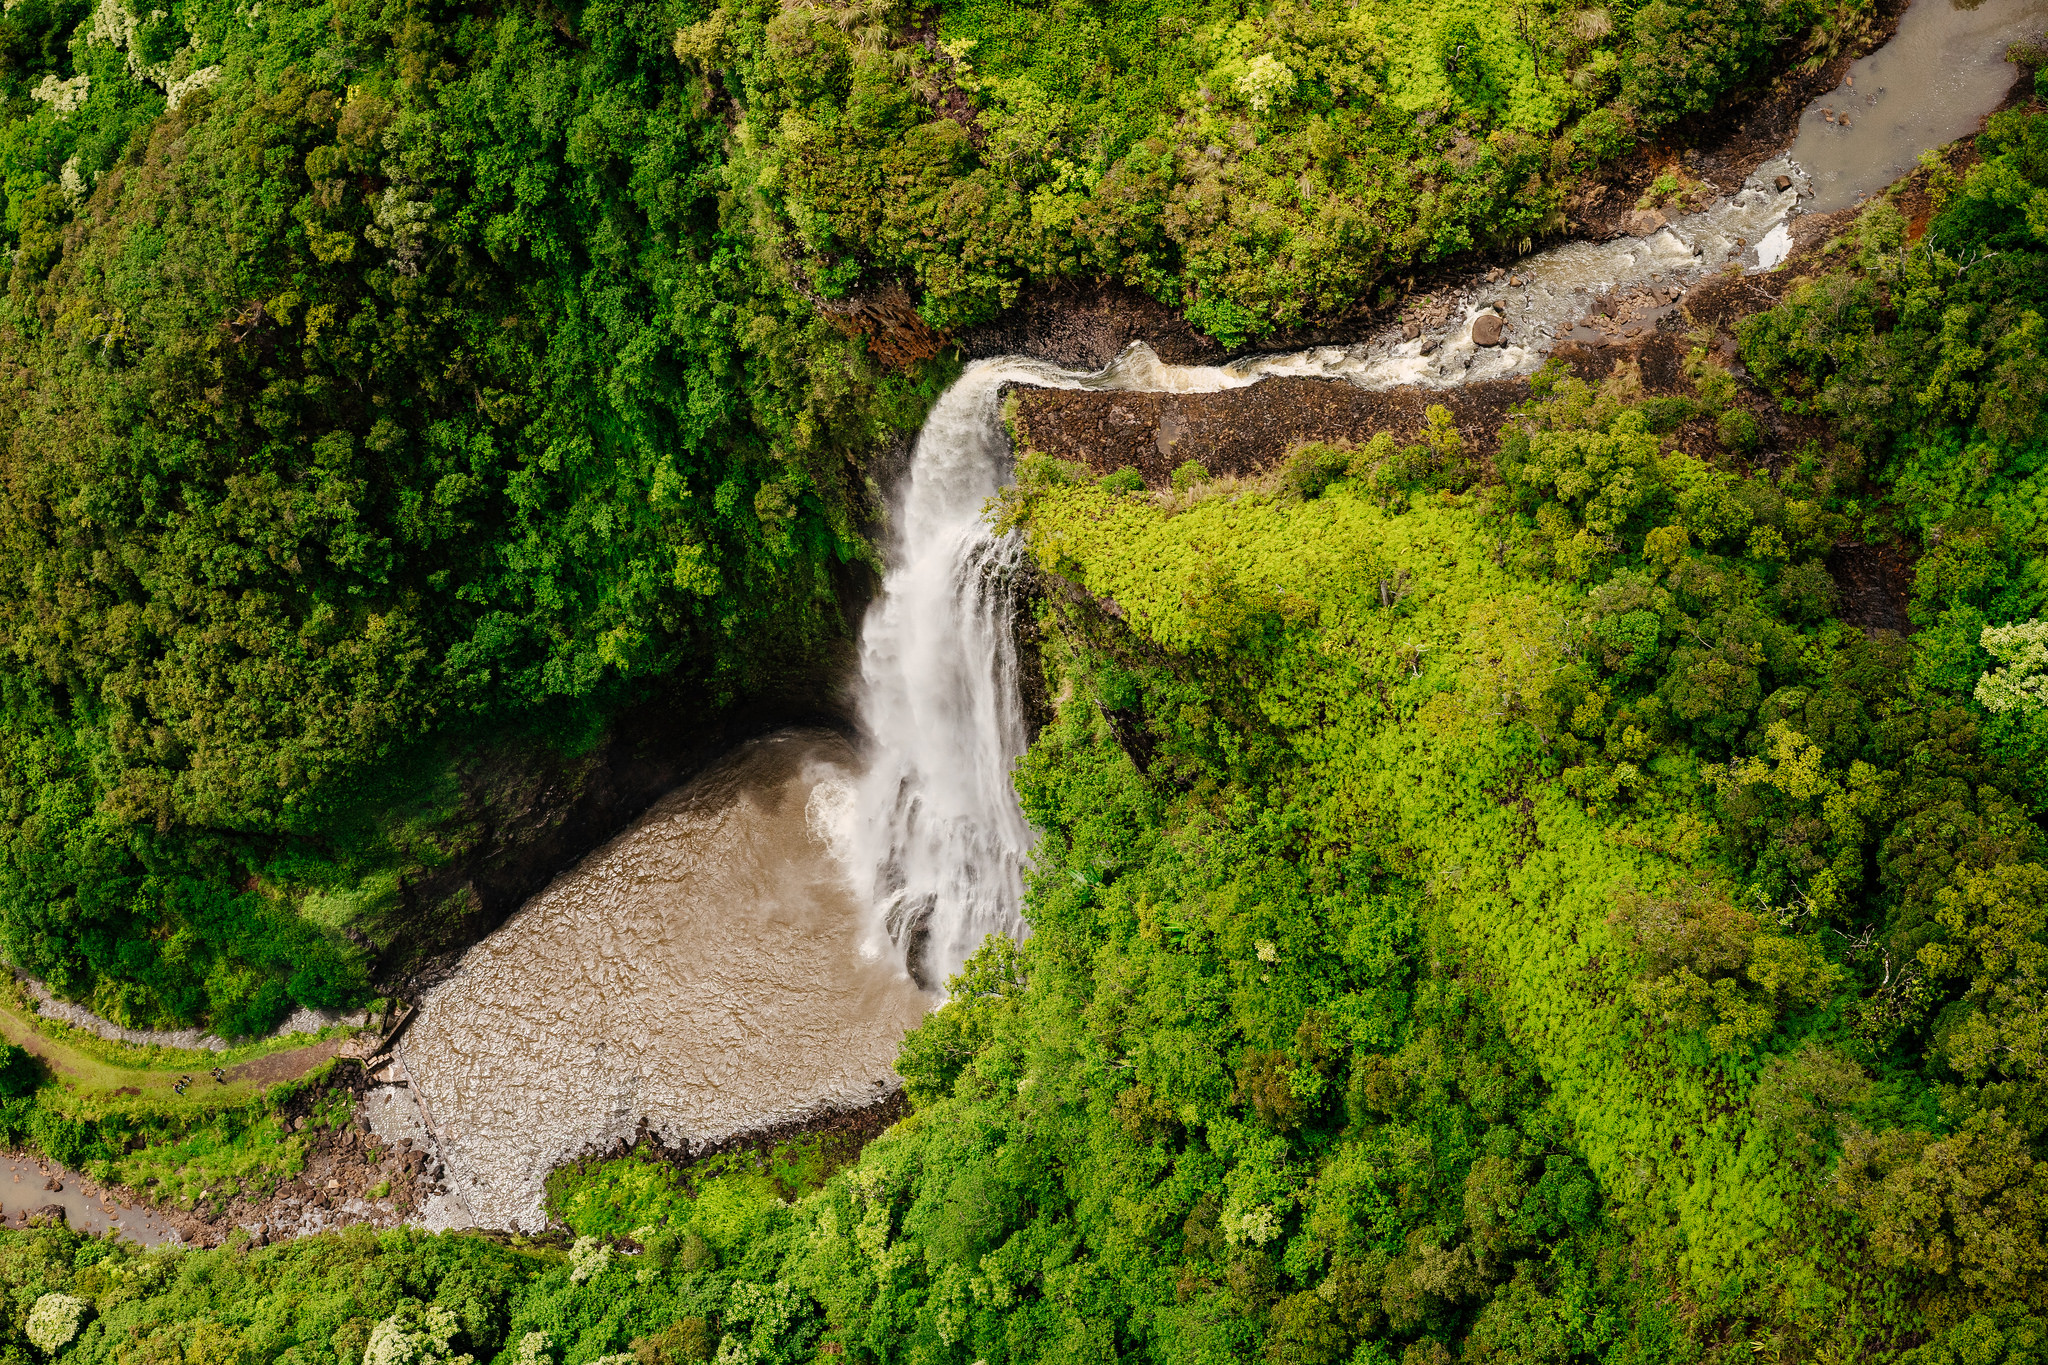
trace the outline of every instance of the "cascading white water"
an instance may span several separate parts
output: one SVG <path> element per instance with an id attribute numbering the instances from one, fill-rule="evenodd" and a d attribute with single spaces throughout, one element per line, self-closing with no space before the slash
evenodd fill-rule
<path id="1" fill-rule="evenodd" d="M 1166 366 L 1146 347 L 1135 346 L 1102 372 L 1076 372 L 1019 356 L 977 362 L 938 399 L 920 433 L 894 520 L 888 572 L 863 629 L 859 710 L 872 757 L 861 785 L 853 861 L 868 877 L 873 921 L 867 953 L 901 951 L 914 974 L 929 987 L 940 987 L 989 934 L 1019 934 L 1021 871 L 1033 839 L 1011 785 L 1012 768 L 1027 743 L 1016 675 L 1013 578 L 1023 552 L 1018 537 L 996 538 L 984 514 L 987 504 L 1008 479 L 1010 454 L 999 411 L 1003 386 L 1205 391 L 1250 384 L 1265 372 L 1260 364 L 1219 368 Z"/>
<path id="2" fill-rule="evenodd" d="M 860 714 L 873 754 L 860 791 L 855 864 L 874 878 L 868 890 L 875 917 L 867 950 L 874 955 L 900 947 L 915 976 L 929 986 L 939 987 L 989 933 L 1018 933 L 1021 869 L 1032 838 L 1010 786 L 1011 767 L 1025 746 L 1025 726 L 1016 684 L 1010 580 L 1022 549 L 1015 538 L 997 540 L 983 518 L 983 508 L 1005 478 L 1008 455 L 996 409 L 1009 366 L 978 365 L 940 397 L 918 439 L 909 480 L 896 511 L 890 568 L 863 630 Z"/>
<path id="3" fill-rule="evenodd" d="M 1011 454 L 998 412 L 1004 385 L 1207 391 L 1254 382 L 1255 369 L 1164 366 L 1144 347 L 1134 347 L 1104 371 L 1083 374 L 1017 356 L 975 363 L 936 402 L 916 443 L 908 479 L 895 512 L 888 572 L 863 629 L 859 710 L 871 757 L 859 794 L 853 862 L 868 878 L 873 920 L 866 953 L 902 952 L 915 977 L 938 988 L 990 934 L 1018 934 L 1022 867 L 1033 839 L 1011 785 L 1012 768 L 1027 744 L 1016 674 L 1013 577 L 1023 553 L 1018 537 L 996 538 L 983 512 L 1006 479 Z"/>

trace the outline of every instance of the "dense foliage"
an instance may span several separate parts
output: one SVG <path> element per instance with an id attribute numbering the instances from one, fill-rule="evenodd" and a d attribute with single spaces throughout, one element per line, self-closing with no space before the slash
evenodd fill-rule
<path id="1" fill-rule="evenodd" d="M 1052 720 L 1017 776 L 1041 842 L 1028 890 L 1029 944 L 990 943 L 899 1060 L 916 1111 L 843 1170 L 809 1147 L 679 1173 L 640 1157 L 560 1173 L 549 1194 L 574 1246 L 358 1232 L 280 1247 L 153 1255 L 50 1228 L 0 1234 L 0 1359 L 509 1362 L 1223 1360 L 1362 1365 L 1718 1359 L 2029 1362 L 2048 1350 L 2048 474 L 2048 115 L 1998 115 L 1964 177 L 1930 166 L 1925 231 L 1880 202 L 1737 340 L 1748 376 L 1828 439 L 1772 447 L 1713 334 L 1696 336 L 1689 396 L 1647 398 L 1626 366 L 1597 386 L 1549 370 L 1482 464 L 1439 409 L 1419 442 L 1309 447 L 1257 483 L 1181 471 L 1165 494 L 1032 454 L 1003 510 L 1042 570 Z M 843 569 L 867 560 L 864 455 L 917 418 L 948 362 L 885 373 L 854 334 L 878 316 L 922 339 L 990 318 L 1036 280 L 1104 277 L 1148 292 L 1228 342 L 1343 313 L 1410 265 L 1541 235 L 1595 162 L 1856 31 L 1866 7 L 1662 0 L 1624 7 L 999 3 L 466 7 L 423 0 L 263 6 L 21 0 L 0 16 L 0 229 L 12 251 L 0 323 L 0 948 L 115 1018 L 258 1029 L 293 1004 L 359 1001 L 403 879 L 453 858 L 464 761 L 509 734 L 572 750 L 654 688 L 708 711 L 818 664 L 843 626 Z M 290 1171 L 304 1144 L 268 1110 L 89 1103 L 5 1056 L 4 1135 L 188 1199 Z M 1913 577 L 1902 633 L 1846 599 L 1870 556 L 1895 553 Z"/>
<path id="2" fill-rule="evenodd" d="M 917 1111 L 832 1177 L 800 1147 L 682 1174 L 639 1156 L 560 1172 L 550 1205 L 581 1240 L 562 1251 L 361 1233 L 287 1248 L 144 1258 L 52 1230 L 10 1236 L 1 1259 L 15 1332 L 49 1294 L 82 1301 L 76 1360 L 138 1347 L 349 1361 L 402 1347 L 416 1360 L 1025 1361 L 1511 1362 L 1906 1359 L 1917 1365 L 2037 1361 L 2048 1342 L 2048 1019 L 2048 853 L 2042 837 L 2042 540 L 2029 482 L 2044 450 L 2023 412 L 2044 307 L 2048 234 L 2024 215 L 2048 187 L 2036 158 L 2048 114 L 1998 119 L 1966 179 L 1932 178 L 1942 209 L 1915 240 L 1889 203 L 1871 208 L 1780 306 L 1740 325 L 1744 361 L 1791 406 L 1861 414 L 1848 439 L 1758 454 L 1756 423 L 1709 332 L 1697 334 L 1690 396 L 1647 399 L 1626 365 L 1598 386 L 1548 371 L 1487 469 L 1439 411 L 1418 443 L 1308 448 L 1257 484 L 1183 474 L 1156 495 L 1033 453 L 1005 507 L 1047 575 L 1048 664 L 1063 703 L 1018 776 L 1042 842 L 1029 886 L 1030 943 L 990 941 L 899 1061 Z M 1845 622 L 1840 575 L 1865 537 L 1913 546 L 1912 634 Z M 1675 445 L 1679 426 L 1722 433 L 1705 456 Z"/>
<path id="3" fill-rule="evenodd" d="M 847 459 L 920 410 L 915 386 L 879 379 L 857 347 L 765 269 L 724 186 L 724 129 L 668 50 L 673 27 L 659 8 L 588 8 L 580 35 L 552 11 L 484 15 L 449 6 L 320 5 L 255 12 L 193 2 L 143 18 L 112 0 L 92 12 L 34 0 L 6 15 L 17 42 L 0 149 L 13 262 L 0 319 L 0 418 L 9 434 L 0 511 L 4 829 L 0 931 L 12 960 L 124 1022 L 209 1018 L 230 1034 L 265 1025 L 291 1003 L 332 1006 L 360 996 L 370 940 L 403 872 L 444 860 L 456 755 L 523 725 L 570 745 L 651 682 L 707 709 L 813 660 L 842 628 L 835 566 L 861 558 L 859 480 Z"/>
<path id="4" fill-rule="evenodd" d="M 917 12 L 893 0 L 779 6 L 732 0 L 680 33 L 677 54 L 719 77 L 741 109 L 736 134 L 764 193 L 758 225 L 827 298 L 901 278 L 914 283 L 919 312 L 942 330 L 991 317 L 1033 279 L 1074 275 L 1120 281 L 1180 308 L 1198 325 L 1229 343 L 1345 313 L 1392 272 L 1475 248 L 1510 248 L 1563 226 L 1563 198 L 1582 172 L 1678 119 L 1701 112 L 1786 59 L 1820 62 L 1870 21 L 1870 5 L 1659 0 L 1612 10 L 1569 3 L 1387 4 L 1051 3 L 955 0 L 923 15 L 916 42 L 901 36 Z"/>
<path id="5" fill-rule="evenodd" d="M 1741 328 L 1744 360 L 1797 410 L 1829 413 L 1843 439 L 1756 460 L 1756 431 L 1704 333 L 1691 363 L 1696 397 L 1643 400 L 1626 368 L 1599 387 L 1547 374 L 1483 479 L 1440 419 L 1420 445 L 1302 450 L 1267 490 L 1222 484 L 1143 496 L 1035 456 L 1010 507 L 1054 581 L 1073 697 L 1020 779 L 1044 844 L 1020 1003 L 952 1005 L 912 1040 L 905 1075 L 950 1097 L 934 1107 L 903 1228 L 946 1206 L 970 1114 L 996 1170 L 1062 1170 L 1068 1207 L 1027 1184 L 971 1289 L 1022 1239 L 1065 1226 L 1100 1298 L 1062 1320 L 1052 1285 L 1028 1305 L 1066 1328 L 1023 1348 L 1016 1309 L 975 1318 L 974 1355 L 1066 1355 L 1089 1328 L 1158 1358 L 1374 1359 L 1395 1351 L 1489 1360 L 1686 1359 L 1730 1332 L 1765 1358 L 2033 1359 L 2048 1308 L 2048 1176 L 2041 974 L 2048 957 L 2039 617 L 2044 595 L 2038 375 L 2048 253 L 2041 114 L 1996 119 L 1966 180 L 1932 177 L 1941 210 L 1917 241 L 1889 203 L 1868 211 L 1833 253 L 1844 264 Z M 1902 538 L 1916 550 L 1910 635 L 1844 624 L 1834 574 L 1861 538 Z M 1724 446 L 1711 460 L 1678 451 L 1664 432 L 1712 416 Z M 999 1012 L 984 1036 L 948 1041 L 977 1011 Z M 1010 1166 L 1027 1133 L 1053 1135 L 1039 1158 Z"/>

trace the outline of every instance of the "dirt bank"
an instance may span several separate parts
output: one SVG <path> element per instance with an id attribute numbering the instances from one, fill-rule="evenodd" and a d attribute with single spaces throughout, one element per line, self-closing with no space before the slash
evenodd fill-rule
<path id="1" fill-rule="evenodd" d="M 1017 421 L 1030 448 L 1087 464 L 1100 473 L 1135 466 L 1153 488 L 1165 488 L 1174 468 L 1189 460 L 1199 463 L 1212 475 L 1254 476 L 1277 464 L 1289 451 L 1310 440 L 1361 443 L 1380 430 L 1409 441 L 1422 429 L 1428 404 L 1445 404 L 1480 451 L 1489 454 L 1510 407 L 1528 396 L 1525 380 L 1484 381 L 1441 392 L 1408 388 L 1370 392 L 1343 381 L 1278 376 L 1244 388 L 1201 394 L 1022 389 L 1017 392 Z"/>

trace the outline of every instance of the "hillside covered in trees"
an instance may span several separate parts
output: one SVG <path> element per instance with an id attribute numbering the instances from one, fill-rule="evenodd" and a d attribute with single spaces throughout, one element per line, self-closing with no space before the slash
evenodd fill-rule
<path id="1" fill-rule="evenodd" d="M 2024 86 L 1978 137 L 1803 251 L 1751 308 L 1689 320 L 1677 382 L 1548 365 L 1482 449 L 1439 408 L 1416 437 L 1307 445 L 1256 477 L 1092 471 L 1012 411 L 1019 477 L 991 512 L 1026 541 L 1049 717 L 1015 779 L 1040 844 L 1026 884 L 1028 942 L 992 939 L 902 1051 L 911 1114 L 857 1154 L 798 1141 L 680 1169 L 645 1152 L 559 1171 L 549 1207 L 575 1240 L 353 1231 L 280 1245 L 149 1252 L 53 1226 L 0 1233 L 0 1358 L 366 1365 L 1267 1360 L 1279 1365 L 1735 1361 L 2020 1365 L 2048 1358 L 2048 423 L 2048 114 Z M 19 0 L 0 17 L 0 180 L 11 265 L 0 313 L 0 946 L 13 964 L 122 1024 L 261 1032 L 296 1005 L 361 1005 L 469 913 L 459 877 L 482 840 L 478 776 L 505 755 L 587 756 L 650 703 L 699 728 L 831 677 L 871 582 L 887 459 L 960 366 L 954 339 L 1058 283 L 1106 284 L 1230 347 L 1361 316 L 1433 266 L 1513 256 L 1564 231 L 1574 194 L 1638 147 L 1681 136 L 1785 73 L 1819 67 L 1882 23 L 1869 7 L 1660 0 L 1630 6 L 1172 3 L 474 6 Z M 104 1177 L 150 1169 L 198 1201 L 295 1141 L 268 1113 L 79 1106 L 0 1067 L 0 1129 Z M 1856 565 L 1896 565 L 1900 601 L 1873 615 Z"/>

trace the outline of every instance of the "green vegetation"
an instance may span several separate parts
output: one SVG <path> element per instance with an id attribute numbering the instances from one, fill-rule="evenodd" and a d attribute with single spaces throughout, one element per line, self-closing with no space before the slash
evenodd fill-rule
<path id="1" fill-rule="evenodd" d="M 1840 265 L 1739 327 L 1745 363 L 1791 406 L 1859 408 L 1854 436 L 1758 453 L 1725 419 L 1742 395 L 1704 331 L 1690 360 L 1691 395 L 1646 398 L 1628 366 L 1597 386 L 1548 370 L 1484 467 L 1438 409 L 1418 442 L 1306 447 L 1262 482 L 1186 477 L 1155 494 L 1032 453 L 1002 510 L 1050 576 L 1045 661 L 1062 703 L 1017 778 L 1043 840 L 1029 884 L 1030 943 L 989 942 L 899 1060 L 915 1110 L 836 1175 L 806 1143 L 683 1170 L 638 1156 L 558 1171 L 549 1201 L 573 1247 L 353 1233 L 281 1248 L 143 1257 L 49 1228 L 0 1238 L 12 1332 L 52 1293 L 87 1304 L 69 1360 L 111 1358 L 124 1342 L 350 1364 L 398 1341 L 418 1359 L 1012 1362 L 1111 1358 L 1421 1365 L 1709 1360 L 2023 1362 L 2048 1341 L 2048 1105 L 2042 1102 L 2048 910 L 2035 634 L 2048 583 L 2030 486 L 2042 441 L 2006 424 L 2048 294 L 2048 231 L 2017 237 L 1985 199 L 2030 204 L 2048 178 L 2028 157 L 2048 114 L 2002 118 L 1923 236 L 1908 243 L 1891 204 L 1870 209 L 1825 258 Z M 1911 635 L 1849 624 L 1825 556 L 1862 535 L 1916 544 Z M 1678 429 L 1725 433 L 1709 456 L 1680 449 Z"/>
<path id="2" fill-rule="evenodd" d="M 299 1171 L 318 1129 L 347 1121 L 353 1106 L 346 1091 L 327 1091 L 336 1044 L 353 1031 L 337 1028 L 325 1043 L 296 1035 L 216 1052 L 121 1044 L 28 1012 L 17 995 L 0 1001 L 0 1066 L 0 1144 L 32 1145 L 48 1156 L 78 1167 L 98 1182 L 136 1190 L 150 1201 L 191 1209 L 239 1194 L 262 1198 Z M 308 1090 L 317 1092 L 313 1133 L 298 1132 L 282 1115 L 283 1107 Z M 252 1074 L 244 1065 L 261 1058 L 271 1060 Z"/>
<path id="3" fill-rule="evenodd" d="M 1700 333 L 1682 396 L 1545 372 L 1485 463 L 1438 408 L 1417 441 L 1307 447 L 1256 482 L 1182 465 L 1165 492 L 1032 453 L 1001 509 L 1049 580 L 1042 654 L 1058 709 L 1017 775 L 1042 842 L 1028 888 L 1029 945 L 990 942 L 899 1058 L 914 1112 L 858 1155 L 813 1139 L 680 1168 L 638 1156 L 557 1171 L 548 1204 L 575 1242 L 351 1232 L 284 1246 L 150 1254 L 50 1227 L 0 1234 L 0 1360 L 410 1362 L 1267 1361 L 1274 1365 L 2037 1360 L 2048 1337 L 2048 632 L 2048 114 L 1998 115 L 1967 174 L 1930 166 L 1925 233 L 1880 202 L 1736 339 L 1748 375 L 1805 434 L 1787 443 Z M 1626 6 L 1168 3 L 513 6 L 21 0 L 0 16 L 0 234 L 11 251 L 0 341 L 0 949 L 61 993 L 122 1021 L 258 1033 L 295 1004 L 359 1004 L 428 918 L 460 914 L 492 755 L 588 753 L 626 707 L 661 695 L 705 718 L 823 666 L 871 553 L 865 456 L 914 422 L 952 371 L 940 335 L 993 317 L 1036 281 L 1104 278 L 1150 294 L 1230 343 L 1345 314 L 1413 266 L 1543 235 L 1580 177 L 1789 63 L 1823 59 L 1867 22 L 1868 5 L 1656 0 Z M 191 1207 L 289 1178 L 308 1144 L 259 1086 L 167 1090 L 196 1060 L 72 1036 L 0 1014 L 0 1137 Z M 1892 551 L 1913 568 L 1899 633 L 1856 565 Z M 1640 201 L 1675 206 L 1698 188 L 1674 170 Z"/>
<path id="4" fill-rule="evenodd" d="M 218 1252 L 141 1252 L 130 1243 L 80 1236 L 59 1225 L 0 1235 L 0 1360 L 51 1359 L 37 1334 L 54 1317 L 67 1332 L 66 1362 L 190 1361 L 379 1362 L 448 1365 L 462 1358 L 556 1365 L 614 1357 L 632 1348 L 653 1365 L 711 1360 L 724 1338 L 765 1345 L 742 1360 L 807 1361 L 799 1346 L 816 1341 L 820 1324 L 806 1301 L 774 1282 L 776 1261 L 802 1243 L 790 1207 L 737 1172 L 705 1178 L 689 1215 L 664 1230 L 643 1229 L 645 1248 L 627 1255 L 585 1238 L 568 1249 L 546 1243 L 359 1229 L 255 1250 L 242 1237 Z M 412 1344 L 413 1355 L 393 1352 L 393 1338 Z M 76 1303 L 43 1308 L 56 1295 Z"/>
<path id="5" fill-rule="evenodd" d="M 0 419 L 11 433 L 0 513 L 0 611 L 9 645 L 0 680 L 4 847 L 0 847 L 0 936 L 11 959 L 113 1019 L 143 1025 L 204 1019 L 229 1036 L 264 1029 L 291 1006 L 359 1000 L 372 951 L 405 935 L 403 879 L 446 863 L 478 836 L 461 807 L 465 755 L 510 733 L 573 753 L 621 706 L 659 686 L 706 712 L 814 663 L 841 628 L 835 574 L 867 552 L 851 521 L 865 494 L 848 457 L 916 417 L 933 378 L 887 379 L 749 249 L 722 177 L 724 130 L 667 49 L 674 28 L 658 9 L 586 9 L 583 37 L 540 12 L 482 22 L 452 10 L 316 5 L 252 14 L 195 0 L 159 17 L 34 2 L 6 18 L 43 44 L 9 68 L 0 162 L 13 264 L 0 314 Z"/>
<path id="6" fill-rule="evenodd" d="M 142 1200 L 192 1210 L 204 1204 L 221 1205 L 235 1194 L 262 1199 L 304 1167 L 307 1150 L 319 1133 L 297 1131 L 280 1110 L 302 1092 L 324 1090 L 333 1066 L 323 1062 L 290 1081 L 253 1092 L 246 1087 L 216 1087 L 202 1074 L 188 1097 L 175 1097 L 164 1087 L 155 1092 L 90 1089 L 61 1076 L 21 1095 L 0 1099 L 0 1144 L 32 1147 L 105 1185 L 131 1188 Z M 324 1092 L 323 1127 L 346 1121 L 352 1108 L 346 1091 Z"/>
<path id="7" fill-rule="evenodd" d="M 0 1034 L 35 1053 L 48 1063 L 96 1088 L 112 1090 L 127 1085 L 163 1090 L 181 1073 L 232 1067 L 281 1052 L 301 1052 L 317 1043 L 354 1036 L 360 1030 L 348 1025 L 334 1025 L 314 1034 L 274 1034 L 217 1050 L 131 1043 L 106 1038 L 95 1032 L 40 1013 L 17 983 L 0 980 Z"/>
<path id="8" fill-rule="evenodd" d="M 618 1159 L 585 1161 L 561 1166 L 548 1177 L 546 1207 L 549 1216 L 579 1237 L 619 1239 L 652 1227 L 674 1237 L 697 1231 L 692 1223 L 704 1220 L 707 1229 L 698 1233 L 721 1245 L 738 1245 L 734 1236 L 716 1231 L 721 1210 L 745 1223 L 759 1220 L 761 1210 L 812 1193 L 860 1152 L 858 1138 L 812 1134 L 777 1143 L 761 1151 L 741 1149 L 677 1165 L 643 1149 Z"/>
<path id="9" fill-rule="evenodd" d="M 1169 1360 L 1264 1352 L 1269 1359 L 1671 1360 L 1711 1356 L 1717 1339 L 1767 1359 L 2004 1359 L 2048 1332 L 2048 1177 L 2038 978 L 2048 960 L 2036 619 L 2048 593 L 2037 476 L 2048 235 L 2026 212 L 2048 196 L 2047 115 L 1997 119 L 1972 170 L 1916 244 L 1889 203 L 1870 210 L 1832 255 L 1846 264 L 1742 327 L 1743 359 L 1798 411 L 1827 413 L 1844 438 L 1750 464 L 1756 439 L 1702 336 L 1692 398 L 1645 400 L 1627 368 L 1598 388 L 1549 372 L 1482 479 L 1440 413 L 1420 444 L 1303 449 L 1261 489 L 1191 480 L 1170 494 L 1133 494 L 1034 455 L 1006 507 L 1045 569 L 1086 591 L 1053 597 L 1070 697 L 1019 776 L 1041 845 L 1024 970 L 973 980 L 907 1047 L 903 1070 L 928 1107 L 900 1219 L 923 1235 L 934 1334 L 949 1261 L 967 1275 L 966 1350 L 986 1358 L 1067 1355 L 1091 1338 Z M 1910 636 L 1845 626 L 1823 556 L 1848 538 L 1897 536 L 1919 545 Z M 1084 1315 L 1044 1276 L 998 1301 L 993 1265 L 1064 1233 L 1068 1270 L 1096 1294 Z M 1704 415 L 1725 444 L 1713 460 L 1678 452 L 1662 432 Z M 993 1213 L 973 1247 L 946 1226 L 982 1206 Z"/>
<path id="10" fill-rule="evenodd" d="M 958 0 L 938 6 L 922 45 L 898 37 L 910 11 L 888 0 L 845 6 L 723 4 L 679 35 L 677 54 L 720 77 L 744 110 L 736 134 L 763 194 L 756 223 L 828 298 L 899 276 L 915 282 L 920 314 L 941 330 L 989 318 L 1034 278 L 1078 276 L 1117 280 L 1180 308 L 1197 325 L 1230 343 L 1343 314 L 1393 273 L 1472 249 L 1509 248 L 1562 227 L 1562 200 L 1581 174 L 1650 133 L 1704 110 L 1786 58 L 1822 61 L 1869 19 L 1869 5 L 1660 0 L 1626 7 L 1393 0 L 1378 4 L 1052 3 Z"/>

